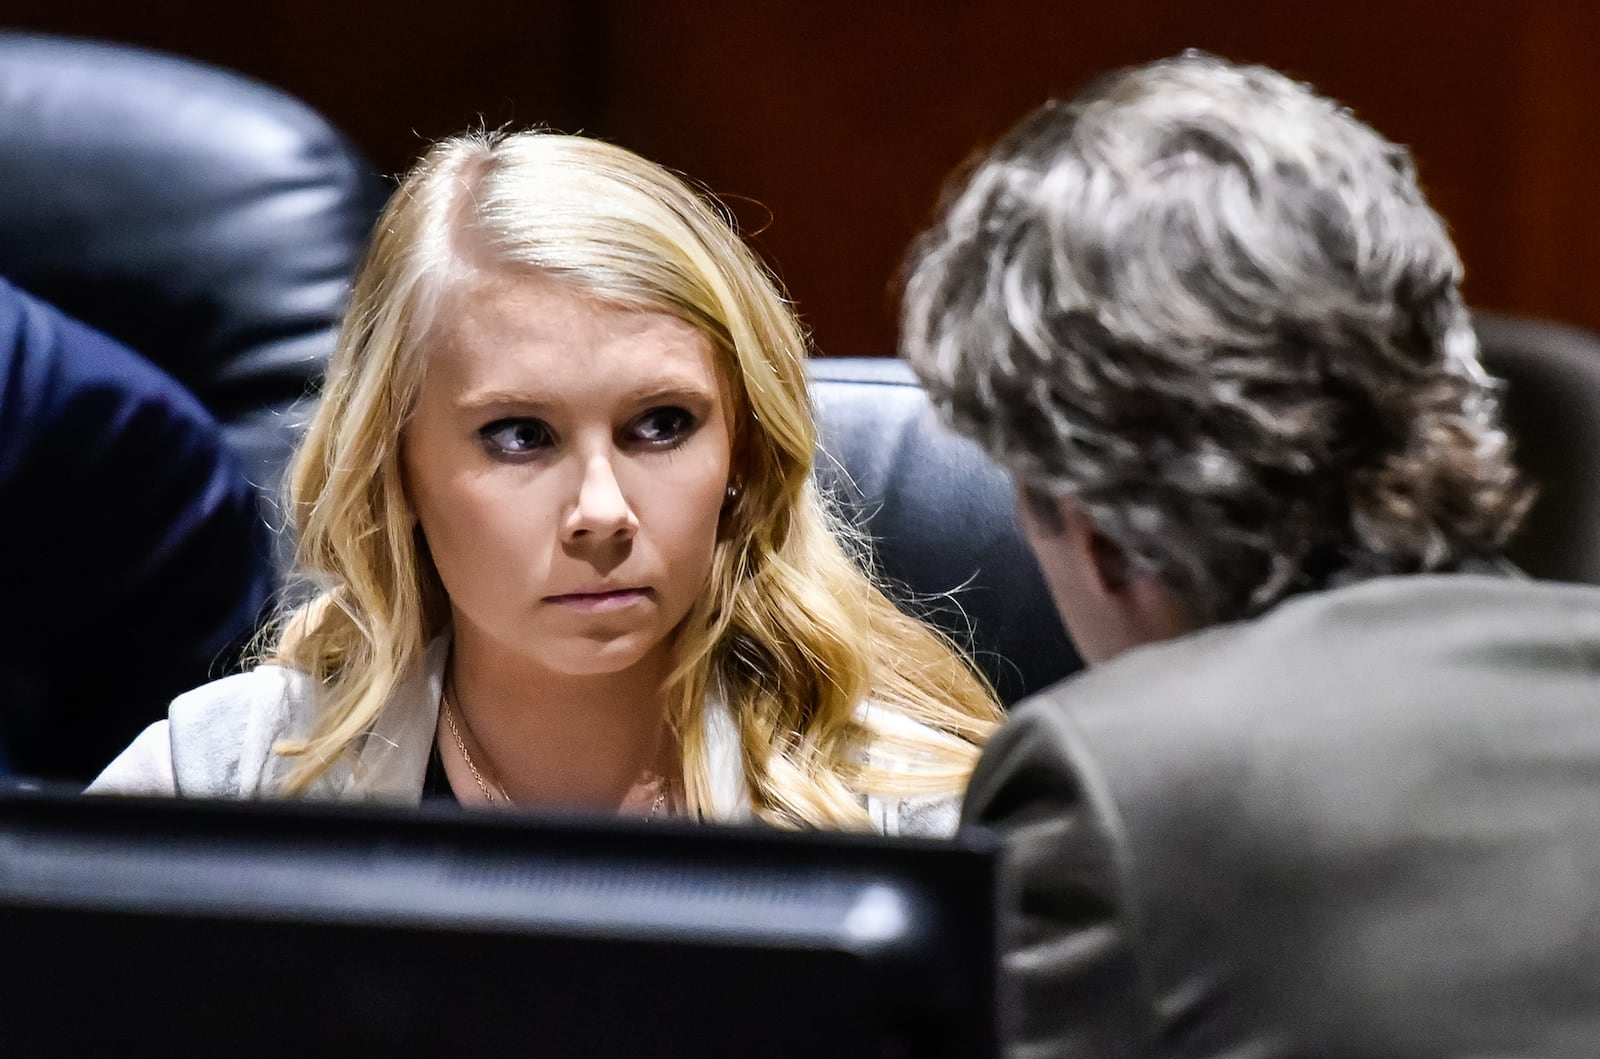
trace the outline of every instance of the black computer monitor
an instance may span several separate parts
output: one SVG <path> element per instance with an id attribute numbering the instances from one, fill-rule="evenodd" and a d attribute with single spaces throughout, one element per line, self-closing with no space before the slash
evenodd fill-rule
<path id="1" fill-rule="evenodd" d="M 761 829 L 487 815 L 443 808 L 406 811 L 332 806 L 82 798 L 14 792 L 0 795 L 0 1055 L 542 1056 L 625 1057 L 982 1057 L 996 1051 L 996 861 L 984 836 L 939 842 Z"/>

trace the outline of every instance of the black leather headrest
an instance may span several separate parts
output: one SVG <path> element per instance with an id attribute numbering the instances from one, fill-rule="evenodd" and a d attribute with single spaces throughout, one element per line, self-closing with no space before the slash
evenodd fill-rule
<path id="1" fill-rule="evenodd" d="M 1479 313 L 1474 317 L 1485 367 L 1506 384 L 1503 400 L 1505 419 L 1516 444 L 1514 459 L 1540 493 L 1522 529 L 1512 543 L 1510 557 L 1529 573 L 1550 579 L 1600 584 L 1600 336 L 1581 329 L 1496 314 Z"/>
<path id="2" fill-rule="evenodd" d="M 323 371 L 345 292 L 386 188 L 350 145 L 312 110 L 274 89 L 219 69 L 122 45 L 0 32 L 0 170 L 6 177 L 0 200 L 0 274 L 133 348 L 188 386 L 223 424 L 257 484 L 273 489 L 291 440 L 280 416 Z"/>
<path id="3" fill-rule="evenodd" d="M 820 358 L 811 364 L 812 392 L 821 439 L 817 470 L 819 483 L 870 537 L 880 573 L 887 579 L 898 602 L 936 624 L 971 651 L 1007 705 L 1082 668 L 1080 659 L 1065 635 L 1039 569 L 1018 528 L 1010 480 L 977 446 L 943 427 L 906 364 L 894 359 Z"/>

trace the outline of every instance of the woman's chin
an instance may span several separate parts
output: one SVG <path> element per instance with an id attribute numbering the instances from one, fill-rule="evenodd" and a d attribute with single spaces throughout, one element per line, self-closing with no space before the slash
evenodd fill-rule
<path id="1" fill-rule="evenodd" d="M 631 635 L 601 640 L 582 638 L 546 645 L 538 651 L 534 661 L 553 674 L 575 677 L 598 677 L 625 673 L 658 658 L 664 662 L 668 649 L 664 642 Z"/>

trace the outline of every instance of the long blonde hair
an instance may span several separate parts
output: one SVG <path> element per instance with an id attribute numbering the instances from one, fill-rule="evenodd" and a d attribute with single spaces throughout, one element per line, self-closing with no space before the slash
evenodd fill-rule
<path id="1" fill-rule="evenodd" d="M 480 267 L 532 268 L 567 281 L 611 303 L 673 314 L 706 334 L 721 358 L 734 409 L 733 476 L 741 489 L 725 512 L 707 587 L 678 632 L 676 669 L 666 690 L 691 811 L 711 812 L 703 702 L 720 694 L 738 724 L 745 775 L 758 817 L 779 825 L 867 827 L 863 796 L 958 793 L 1000 712 L 991 690 L 947 640 L 894 607 L 846 550 L 853 538 L 820 498 L 810 476 L 816 440 L 805 376 L 806 339 L 775 283 L 717 206 L 671 173 L 621 148 L 585 138 L 538 132 L 476 132 L 443 141 L 429 150 L 390 199 L 360 271 L 324 393 L 292 471 L 290 490 L 300 566 L 321 592 L 285 618 L 272 655 L 309 675 L 321 692 L 320 715 L 308 739 L 280 744 L 277 752 L 300 757 L 284 793 L 300 793 L 363 736 L 400 684 L 417 670 L 425 645 L 449 626 L 449 601 L 411 522 L 401 481 L 400 440 L 425 370 L 424 344 L 451 286 Z"/>

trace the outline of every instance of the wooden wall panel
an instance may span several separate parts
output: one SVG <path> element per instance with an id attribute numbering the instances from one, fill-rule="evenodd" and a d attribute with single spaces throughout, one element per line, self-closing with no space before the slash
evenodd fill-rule
<path id="1" fill-rule="evenodd" d="M 136 5 L 120 0 L 69 0 L 68 7 L 48 0 L 2 0 L 0 24 L 13 28 L 108 38 L 193 57 L 242 72 L 290 92 L 321 111 L 365 149 L 378 169 L 388 174 L 403 170 L 429 141 L 477 122 L 581 126 L 592 70 L 591 8 L 580 0 L 524 0 L 514 6 L 475 0 L 446 4 L 393 0 L 381 5 L 351 0 L 273 0 L 221 6 L 209 0 L 150 0 Z"/>
<path id="2" fill-rule="evenodd" d="M 948 172 L 978 145 L 992 141 L 1029 109 L 1053 95 L 1069 95 L 1105 69 L 1198 47 L 1234 58 L 1275 64 L 1336 94 L 1397 139 L 1413 145 L 1434 196 L 1473 260 L 1473 294 L 1493 292 L 1509 284 L 1510 200 L 1500 193 L 1515 171 L 1504 145 L 1515 124 L 1513 101 L 1485 71 L 1506 66 L 1505 51 L 1515 55 L 1516 23 L 1510 6 L 1484 5 L 1474 19 L 1446 18 L 1457 5 L 1419 0 L 1401 5 L 1378 26 L 1348 13 L 1309 24 L 1301 6 L 1260 3 L 1150 3 L 1085 14 L 1076 5 L 1030 0 L 1002 4 L 1003 17 L 976 18 L 965 4 L 866 4 L 849 15 L 799 0 L 687 15 L 678 5 L 641 6 L 612 3 L 606 33 L 614 67 L 600 131 L 694 174 L 729 195 L 747 224 L 765 226 L 759 240 L 783 273 L 825 352 L 848 354 L 887 353 L 893 346 L 893 276 L 906 243 L 925 221 Z"/>
<path id="3" fill-rule="evenodd" d="M 1468 297 L 1477 304 L 1600 326 L 1600 203 L 1591 190 L 1600 137 L 1599 12 L 1585 0 L 1418 0 L 1307 5 L 1265 0 L 1133 0 L 1113 6 L 1052 0 L 887 0 L 865 5 L 794 0 L 717 4 L 688 0 L 532 0 L 513 6 L 477 0 L 442 5 L 396 0 L 379 8 L 349 0 L 278 0 L 223 9 L 197 0 L 150 0 L 136 7 L 113 0 L 8 0 L 0 17 L 12 26 L 117 38 L 186 54 L 240 70 L 299 94 L 351 134 L 386 172 L 401 169 L 427 140 L 476 120 L 542 122 L 610 137 L 695 176 L 725 196 L 789 286 L 824 353 L 885 355 L 894 349 L 893 272 L 951 168 L 1049 95 L 1070 94 L 1102 70 L 1195 47 L 1283 68 L 1348 103 L 1387 135 L 1412 147 L 1432 198 L 1450 223 L 1468 263 Z"/>
<path id="4" fill-rule="evenodd" d="M 1509 258 L 1503 283 L 1483 289 L 1484 300 L 1493 299 L 1508 308 L 1537 312 L 1600 329 L 1600 64 L 1595 60 L 1600 42 L 1600 7 L 1582 3 L 1530 6 L 1522 21 L 1513 128 L 1505 149 L 1512 163 L 1500 192 L 1508 206 L 1503 249 Z"/>

